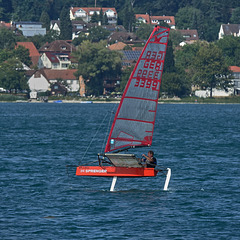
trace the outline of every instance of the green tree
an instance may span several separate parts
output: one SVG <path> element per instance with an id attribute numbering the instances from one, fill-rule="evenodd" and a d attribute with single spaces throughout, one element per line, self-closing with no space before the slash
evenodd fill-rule
<path id="1" fill-rule="evenodd" d="M 130 66 L 132 67 L 128 67 L 123 70 L 122 71 L 121 76 L 121 80 L 120 84 L 119 89 L 116 90 L 122 92 L 123 92 L 127 83 L 132 72 L 134 68 L 134 66 Z"/>
<path id="2" fill-rule="evenodd" d="M 76 38 L 72 41 L 73 45 L 78 46 L 79 45 L 84 41 L 88 40 L 88 36 L 83 32 L 81 32 L 77 38 Z"/>
<path id="3" fill-rule="evenodd" d="M 233 24 L 240 24 L 240 7 L 239 7 L 235 9 L 234 8 L 232 15 L 230 19 L 230 22 Z"/>
<path id="4" fill-rule="evenodd" d="M 43 11 L 40 18 L 40 23 L 41 21 L 43 25 L 41 25 L 45 28 L 46 28 L 47 31 L 49 31 L 50 27 L 50 19 L 48 13 L 45 11 Z"/>
<path id="5" fill-rule="evenodd" d="M 190 92 L 190 83 L 184 70 L 180 68 L 181 69 L 177 69 L 175 65 L 172 42 L 169 38 L 166 54 L 163 73 L 162 79 L 162 83 L 161 92 L 165 92 L 169 96 L 176 96 L 180 97 L 188 95 Z"/>
<path id="6" fill-rule="evenodd" d="M 105 29 L 100 26 L 98 26 L 90 28 L 89 32 L 89 36 L 88 34 L 87 39 L 91 41 L 92 42 L 99 42 L 100 40 L 104 40 L 108 37 L 110 33 L 109 31 Z"/>
<path id="7" fill-rule="evenodd" d="M 98 23 L 99 19 L 99 17 L 97 13 L 95 11 L 94 13 L 91 17 L 91 18 L 90 22 L 93 23 Z"/>
<path id="8" fill-rule="evenodd" d="M 5 28 L 1 28 L 0 31 L 0 49 L 13 49 L 14 47 L 16 42 L 15 37 L 15 36 L 12 31 Z"/>
<path id="9" fill-rule="evenodd" d="M 201 10 L 191 7 L 186 7 L 179 9 L 179 10 L 176 15 L 176 24 L 178 29 L 197 29 L 197 30 L 199 34 L 200 38 L 203 38 L 204 26 L 204 16 Z"/>
<path id="10" fill-rule="evenodd" d="M 177 48 L 175 47 L 179 46 L 179 44 L 185 40 L 181 33 L 182 32 L 180 32 L 176 30 L 171 30 L 169 36 L 169 38 L 172 42 L 173 48 Z"/>
<path id="11" fill-rule="evenodd" d="M 106 14 L 106 12 L 103 17 L 103 25 L 108 25 L 108 18 Z"/>
<path id="12" fill-rule="evenodd" d="M 230 3 L 226 1 L 222 0 L 216 1 L 218 0 L 205 0 L 203 1 L 202 1 L 199 7 L 199 8 L 204 14 L 204 24 L 202 25 L 204 29 L 203 34 L 203 38 L 208 41 L 215 41 L 217 38 L 219 30 L 221 23 L 228 22 L 229 22 L 230 12 Z M 199 35 L 201 36 L 200 32 Z"/>
<path id="13" fill-rule="evenodd" d="M 25 72 L 23 69 L 22 63 L 18 60 L 15 58 L 13 58 L 1 63 L 0 66 L 0 86 L 10 91 L 11 92 L 16 92 L 16 90 L 24 90 L 28 89 L 27 80 L 25 76 Z"/>
<path id="14" fill-rule="evenodd" d="M 123 25 L 129 32 L 133 32 L 135 29 L 136 20 L 132 5 L 132 4 L 129 3 L 131 2 L 126 1 L 125 8 L 123 10 L 123 20 L 122 18 Z"/>
<path id="15" fill-rule="evenodd" d="M 137 37 L 140 39 L 146 40 L 148 39 L 150 35 L 153 30 L 153 26 L 149 24 L 141 23 L 139 27 L 136 32 Z"/>
<path id="16" fill-rule="evenodd" d="M 2 49 L 0 51 L 0 63 L 1 63 L 9 59 L 9 58 L 13 58 L 12 50 Z"/>
<path id="17" fill-rule="evenodd" d="M 102 25 L 103 23 L 103 21 L 104 17 L 102 8 L 101 8 L 98 18 L 101 23 Z"/>
<path id="18" fill-rule="evenodd" d="M 29 1 L 27 0 L 11 0 L 13 8 L 13 12 L 12 17 L 15 21 L 39 21 L 40 16 L 42 12 L 46 5 L 46 1 L 42 1 L 40 5 L 39 2 L 40 1 L 34 0 Z"/>
<path id="19" fill-rule="evenodd" d="M 197 53 L 191 65 L 191 71 L 193 82 L 201 87 L 201 88 L 210 89 L 210 97 L 212 97 L 212 89 L 218 87 L 226 89 L 229 85 L 231 79 L 228 77 L 231 75 L 227 64 L 224 58 L 221 50 L 215 44 L 211 43 L 211 44 L 201 47 Z"/>
<path id="20" fill-rule="evenodd" d="M 77 50 L 74 54 L 75 58 L 77 58 L 78 62 L 78 67 L 77 76 L 81 75 L 85 81 L 87 89 L 88 94 L 100 95 L 103 94 L 103 85 L 104 79 L 112 79 L 120 76 L 121 70 L 121 54 L 115 51 L 111 51 L 106 47 L 107 43 L 105 41 L 101 41 L 97 43 L 92 43 L 89 41 L 85 41 L 79 46 L 78 46 Z"/>
<path id="21" fill-rule="evenodd" d="M 164 73 L 162 77 L 161 90 L 161 92 L 163 92 L 172 97 L 175 96 L 181 97 L 186 96 L 190 94 L 190 82 L 185 73 L 180 74 L 176 72 L 172 72 L 170 73 Z"/>
<path id="22" fill-rule="evenodd" d="M 70 18 L 69 8 L 65 6 L 64 8 L 63 6 L 60 16 L 60 39 L 63 40 L 71 40 L 72 38 L 72 24 Z"/>
<path id="23" fill-rule="evenodd" d="M 164 67 L 163 72 L 174 72 L 176 71 L 175 64 L 174 56 L 173 51 L 172 42 L 170 39 L 168 42 L 166 53 Z"/>
<path id="24" fill-rule="evenodd" d="M 81 44 L 83 41 L 88 40 L 92 42 L 99 42 L 101 40 L 106 40 L 110 33 L 109 31 L 105 29 L 100 26 L 96 26 L 89 29 L 89 33 L 87 36 L 86 34 L 82 32 L 78 37 L 73 40 L 73 44 L 76 46 Z"/>
<path id="25" fill-rule="evenodd" d="M 27 64 L 25 65 L 30 66 L 32 62 L 31 63 L 31 59 L 29 55 L 29 50 L 23 47 L 24 46 L 19 46 L 18 48 L 10 50 L 6 49 L 0 50 L 0 63 L 7 61 L 9 61 L 9 59 L 14 59 L 18 60 L 22 63 Z"/>
<path id="26" fill-rule="evenodd" d="M 239 37 L 229 36 L 224 36 L 224 38 L 217 41 L 216 44 L 222 51 L 225 58 L 229 66 L 233 65 L 240 66 L 240 39 Z"/>
<path id="27" fill-rule="evenodd" d="M 0 19 L 4 21 L 9 21 L 11 17 L 12 7 L 12 2 L 8 0 L 1 0 L 0 3 Z"/>
<path id="28" fill-rule="evenodd" d="M 199 50 L 201 46 L 201 45 L 205 45 L 208 44 L 203 42 L 203 43 L 198 42 L 193 44 L 188 44 L 184 46 L 180 49 L 175 52 L 175 64 L 178 69 L 186 70 L 189 69 L 189 68 L 191 64 L 194 60 L 194 58 Z"/>
<path id="29" fill-rule="evenodd" d="M 17 48 L 13 50 L 13 54 L 15 57 L 17 59 L 28 66 L 30 66 L 32 63 L 30 56 L 29 50 L 23 47 L 24 46 L 21 46 L 17 47 Z"/>
<path id="30" fill-rule="evenodd" d="M 175 15 L 178 9 L 179 1 L 169 0 L 160 0 L 146 1 L 142 0 L 140 1 L 136 1 L 135 8 L 138 9 L 140 8 L 143 13 L 147 12 L 154 16 L 159 15 L 166 15 L 171 16 Z"/>

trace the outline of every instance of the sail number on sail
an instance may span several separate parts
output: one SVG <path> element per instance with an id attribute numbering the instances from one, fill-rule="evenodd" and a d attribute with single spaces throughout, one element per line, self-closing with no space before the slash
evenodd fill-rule
<path id="1" fill-rule="evenodd" d="M 159 91 L 160 89 L 160 81 L 156 80 L 139 79 L 138 79 L 136 79 L 136 83 L 135 83 L 134 87 L 151 88 L 152 86 L 152 90 L 155 91 Z"/>
<path id="2" fill-rule="evenodd" d="M 159 91 L 160 89 L 160 81 L 163 68 L 164 53 L 161 51 L 158 52 L 154 51 L 147 51 L 146 56 L 141 59 L 140 61 L 144 61 L 142 68 L 137 70 L 136 79 L 136 81 L 134 87 L 148 88 L 152 88 L 153 91 Z"/>
<path id="3" fill-rule="evenodd" d="M 164 53 L 163 51 L 157 51 L 159 52 L 155 51 L 147 51 L 145 58 L 147 59 L 162 60 L 163 62 L 165 54 Z"/>

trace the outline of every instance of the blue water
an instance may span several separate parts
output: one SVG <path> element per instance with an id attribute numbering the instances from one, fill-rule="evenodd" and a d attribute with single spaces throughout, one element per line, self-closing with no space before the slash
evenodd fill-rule
<path id="1" fill-rule="evenodd" d="M 68 173 L 65 166 L 95 161 L 97 153 L 102 152 L 110 118 L 117 105 L 111 104 L 17 103 L 0 103 L 0 193 L 0 239 L 164 239 L 240 239 L 240 105 L 160 104 L 158 110 L 152 149 L 155 153 L 159 164 L 172 169 L 172 176 L 169 186 L 169 191 L 162 191 L 165 179 L 161 174 L 155 178 L 118 179 L 115 192 L 109 192 L 111 178 L 75 177 L 75 168 L 69 168 Z M 137 154 L 145 153 L 150 149 L 136 149 Z"/>

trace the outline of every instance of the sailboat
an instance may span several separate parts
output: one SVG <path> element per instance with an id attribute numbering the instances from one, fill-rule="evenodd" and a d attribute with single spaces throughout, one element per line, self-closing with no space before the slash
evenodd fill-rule
<path id="1" fill-rule="evenodd" d="M 78 166 L 76 170 L 76 176 L 83 176 L 108 177 L 114 177 L 109 191 L 114 191 L 115 185 L 118 177 L 155 177 L 159 171 L 155 168 L 146 168 L 134 154 L 121 153 L 131 148 L 144 147 L 151 147 L 158 102 L 161 81 L 169 34 L 169 28 L 159 26 L 155 26 L 138 60 L 126 86 L 122 97 L 115 115 L 105 149 L 104 153 L 98 155 L 98 160 L 99 166 Z M 167 190 L 171 174 L 171 169 L 167 167 L 164 189 Z"/>

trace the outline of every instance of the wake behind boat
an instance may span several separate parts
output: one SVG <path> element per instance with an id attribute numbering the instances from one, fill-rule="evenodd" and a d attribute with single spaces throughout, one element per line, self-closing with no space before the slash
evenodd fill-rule
<path id="1" fill-rule="evenodd" d="M 113 177 L 113 179 L 110 191 L 114 191 L 115 184 L 118 177 L 155 177 L 159 171 L 153 167 L 149 168 L 145 167 L 137 157 L 133 154 L 125 154 L 119 153 L 131 148 L 142 147 L 151 147 L 158 102 L 161 81 L 169 34 L 169 28 L 156 26 L 149 38 L 136 64 L 127 84 L 116 113 L 110 132 L 106 145 L 104 153 L 98 155 L 99 166 L 77 166 L 76 175 L 81 176 Z M 165 183 L 164 190 L 167 190 L 171 172 L 170 168 L 162 170 L 167 175 Z"/>

